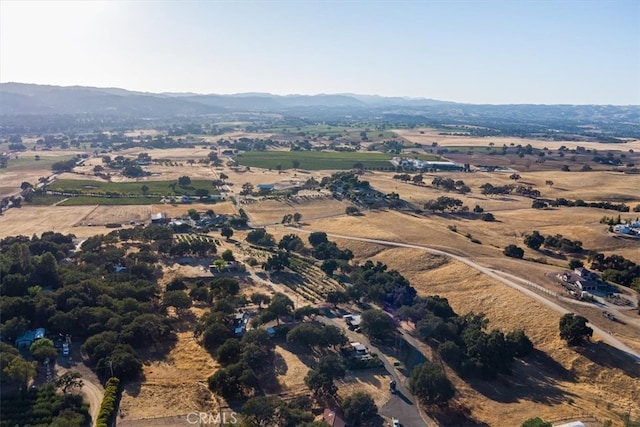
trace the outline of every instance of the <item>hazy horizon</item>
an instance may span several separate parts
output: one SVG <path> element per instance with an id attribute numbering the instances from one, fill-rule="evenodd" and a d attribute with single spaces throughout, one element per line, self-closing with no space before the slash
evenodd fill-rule
<path id="1" fill-rule="evenodd" d="M 238 2 L 23 2 L 4 0 L 0 3 L 0 82 L 16 82 L 62 86 L 86 86 L 155 93 L 235 94 L 260 93 L 283 95 L 350 94 L 429 99 L 474 104 L 503 104 L 640 105 L 640 2 L 632 0 L 606 1 L 565 1 L 343 2 L 242 1 Z"/>

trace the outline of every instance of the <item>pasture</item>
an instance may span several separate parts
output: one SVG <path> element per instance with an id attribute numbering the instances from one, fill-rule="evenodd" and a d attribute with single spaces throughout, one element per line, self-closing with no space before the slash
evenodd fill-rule
<path id="1" fill-rule="evenodd" d="M 299 162 L 294 169 L 319 170 L 347 170 L 355 168 L 357 164 L 361 164 L 364 169 L 390 169 L 394 168 L 390 161 L 394 156 L 389 154 L 380 153 L 340 152 L 296 151 L 249 151 L 237 156 L 236 159 L 240 165 L 269 169 L 289 169 L 294 168 L 294 162 Z M 417 155 L 416 157 L 423 160 L 437 160 L 438 156 L 426 155 Z"/>

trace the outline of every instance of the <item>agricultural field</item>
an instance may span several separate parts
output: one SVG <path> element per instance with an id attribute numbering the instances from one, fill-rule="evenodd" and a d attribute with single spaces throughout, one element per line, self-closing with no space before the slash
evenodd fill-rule
<path id="1" fill-rule="evenodd" d="M 183 186 L 178 185 L 176 181 L 149 181 L 127 182 L 107 182 L 95 180 L 89 182 L 86 180 L 79 180 L 61 179 L 55 181 L 47 187 L 48 191 L 85 195 L 107 196 L 111 195 L 117 197 L 127 196 L 132 197 L 145 197 L 145 192 L 142 187 L 147 186 L 146 194 L 163 197 L 164 196 L 195 195 L 197 190 L 205 190 L 212 194 L 218 194 L 217 190 L 212 186 L 211 181 L 199 180 L 191 180 L 190 184 Z"/>
<path id="2" fill-rule="evenodd" d="M 442 129 L 423 128 L 417 129 L 395 129 L 392 131 L 399 136 L 411 142 L 423 144 L 430 146 L 433 142 L 437 142 L 438 146 L 450 147 L 455 146 L 487 146 L 490 142 L 494 143 L 494 147 L 498 148 L 504 145 L 511 146 L 511 144 L 525 146 L 530 143 L 534 148 L 542 149 L 545 147 L 552 149 L 556 149 L 563 145 L 570 149 L 573 149 L 579 146 L 589 149 L 604 150 L 608 149 L 628 151 L 630 149 L 636 151 L 640 151 L 640 140 L 629 141 L 623 144 L 605 144 L 596 142 L 578 141 L 552 141 L 529 138 L 509 137 L 486 137 L 482 138 L 470 136 L 438 135 L 442 132 L 456 132 L 459 130 L 450 128 Z"/>
<path id="3" fill-rule="evenodd" d="M 152 212 L 149 206 L 96 206 L 86 215 L 74 224 L 77 226 L 102 226 L 108 224 L 118 224 L 127 225 L 131 222 L 140 223 L 144 223 L 149 221 Z"/>
<path id="4" fill-rule="evenodd" d="M 393 167 L 389 161 L 392 159 L 393 155 L 378 153 L 344 152 L 289 151 L 266 151 L 262 152 L 250 151 L 237 156 L 236 159 L 240 165 L 269 169 L 277 169 L 279 165 L 281 169 L 332 170 L 353 169 L 356 164 L 361 163 L 365 169 L 378 169 L 383 168 L 387 169 Z M 438 156 L 424 155 L 417 155 L 417 158 L 424 160 L 437 160 Z M 299 162 L 294 166 L 294 162 Z"/>
<path id="5" fill-rule="evenodd" d="M 269 200 L 259 201 L 242 205 L 252 221 L 255 225 L 265 225 L 269 224 L 280 223 L 285 214 L 293 214 L 297 212 L 302 215 L 302 222 L 339 215 L 343 215 L 346 207 L 351 205 L 349 203 L 326 197 L 318 198 L 295 198 L 283 200 Z"/>
<path id="6" fill-rule="evenodd" d="M 372 140 L 384 138 L 388 139 L 396 137 L 395 132 L 387 130 L 372 130 L 368 128 L 358 127 L 345 127 L 319 124 L 316 125 L 308 125 L 299 127 L 282 125 L 262 129 L 263 132 L 271 132 L 275 137 L 292 135 L 299 136 L 306 136 L 318 138 L 338 137 L 349 138 L 360 140 L 362 136 L 361 133 L 364 132 L 368 140 Z"/>
<path id="7" fill-rule="evenodd" d="M 70 233 L 78 235 L 78 230 L 74 227 L 76 223 L 89 214 L 96 206 L 68 207 L 25 206 L 18 209 L 10 209 L 0 216 L 0 237 L 4 237 L 18 235 L 23 235 L 30 236 L 34 234 L 40 235 L 42 233 L 48 231 L 54 231 L 62 233 Z M 89 231 L 92 235 L 100 233 L 105 230 L 92 228 Z"/>
<path id="8" fill-rule="evenodd" d="M 222 245 L 221 244 L 220 240 L 209 236 L 204 235 L 184 234 L 175 234 L 173 239 L 177 242 L 183 242 L 190 243 L 194 241 L 200 241 L 212 243 L 218 246 Z"/>
<path id="9" fill-rule="evenodd" d="M 20 191 L 20 187 L 23 181 L 36 185 L 40 177 L 51 176 L 51 165 L 57 162 L 71 159 L 78 152 L 61 151 L 39 152 L 20 152 L 16 160 L 14 156 L 9 159 L 7 168 L 0 168 L 0 198 L 12 195 Z M 40 156 L 38 161 L 34 159 L 36 155 Z"/>
<path id="10" fill-rule="evenodd" d="M 535 229 L 546 235 L 558 233 L 606 254 L 620 254 L 640 264 L 639 243 L 613 237 L 599 220 L 604 216 L 618 216 L 618 212 L 592 208 L 563 207 L 538 210 L 531 208 L 532 199 L 516 195 L 498 196 L 481 195 L 479 187 L 484 183 L 530 185 L 540 190 L 542 197 L 622 202 L 632 207 L 640 203 L 640 176 L 608 171 L 581 173 L 519 169 L 520 179 L 516 182 L 504 173 L 423 173 L 425 185 L 419 186 L 393 179 L 394 172 L 366 171 L 360 178 L 382 193 L 395 192 L 419 209 L 426 201 L 443 195 L 460 199 L 472 209 L 476 204 L 495 215 L 496 222 L 486 222 L 467 216 L 362 209 L 362 216 L 346 216 L 345 209 L 350 203 L 337 200 L 322 192 L 308 190 L 295 197 L 281 199 L 238 197 L 238 207 L 229 201 L 207 204 L 160 204 L 160 196 L 188 194 L 204 189 L 216 195 L 212 181 L 225 172 L 229 199 L 245 184 L 274 184 L 277 191 L 300 185 L 311 177 L 319 181 L 337 169 L 352 169 L 357 162 L 368 168 L 389 168 L 392 155 L 366 152 L 295 152 L 285 151 L 247 152 L 236 158 L 243 167 L 184 166 L 188 161 L 206 157 L 210 150 L 199 148 L 191 150 L 148 150 L 151 157 L 166 156 L 182 166 L 151 165 L 145 168 L 161 176 L 133 182 L 116 175 L 111 183 L 67 173 L 48 186 L 51 191 L 80 193 L 79 197 L 48 195 L 18 209 L 10 209 L 0 219 L 0 236 L 38 234 L 50 230 L 72 233 L 81 238 L 106 232 L 102 225 L 146 222 L 152 213 L 163 212 L 170 217 L 185 215 L 190 208 L 201 212 L 210 209 L 219 214 L 235 214 L 239 206 L 247 212 L 252 227 L 264 227 L 279 240 L 284 234 L 297 233 L 306 244 L 308 234 L 280 225 L 284 214 L 302 213 L 301 229 L 429 246 L 463 256 L 481 264 L 539 283 L 549 290 L 559 288 L 552 275 L 566 268 L 568 259 L 524 247 L 523 237 Z M 455 403 L 468 409 L 472 418 L 490 425 L 501 425 L 505 420 L 541 416 L 546 419 L 558 419 L 584 412 L 600 419 L 619 419 L 618 414 L 629 408 L 640 414 L 637 404 L 640 372 L 598 338 L 588 350 L 571 350 L 557 337 L 559 314 L 541 303 L 461 263 L 415 249 L 400 249 L 330 237 L 342 248 L 350 248 L 356 256 L 355 262 L 380 261 L 405 275 L 420 294 L 446 296 L 457 313 L 484 312 L 492 327 L 503 329 L 524 328 L 539 351 L 530 361 L 516 365 L 514 377 L 491 382 L 463 381 L 451 370 L 446 371 L 458 390 Z M 178 341 L 165 360 L 144 365 L 144 381 L 138 386 L 125 389 L 120 407 L 123 420 L 207 410 L 217 404 L 206 387 L 206 377 L 219 368 L 212 358 L 195 340 L 187 321 L 177 327 Z M 246 278 L 256 290 L 283 291 L 296 301 L 322 305 L 328 292 L 345 288 L 312 264 L 292 256 L 290 269 L 274 275 L 250 268 Z M 231 241 L 213 235 L 175 234 L 175 242 L 207 241 L 232 250 L 239 261 L 255 258 L 260 264 L 270 253 L 254 249 L 243 243 L 248 230 L 236 230 Z M 280 345 L 276 350 L 288 368 L 278 377 L 285 393 L 296 394 L 306 389 L 302 380 L 308 368 L 299 356 Z M 340 381 L 340 395 L 363 388 L 372 393 L 380 407 L 389 396 L 376 385 L 387 382 L 387 377 L 365 374 Z M 477 146 L 461 137 L 441 137 L 432 141 L 455 150 L 440 139 L 460 139 L 464 145 L 458 155 L 485 155 L 490 141 L 501 147 L 501 138 L 474 139 Z M 435 176 L 463 180 L 473 191 L 463 196 L 430 187 Z M 629 325 L 613 325 L 610 332 L 634 349 L 640 349 L 640 340 Z M 205 260 L 200 266 L 185 267 L 179 272 L 191 278 L 211 277 Z M 525 260 L 504 259 L 503 248 L 512 243 L 525 249 Z M 597 322 L 605 322 L 596 308 L 576 306 L 574 310 Z M 172 186 L 182 174 L 193 177 L 190 186 Z M 197 305 L 189 310 L 195 320 L 209 308 Z M 410 134 L 406 138 L 430 140 L 434 133 Z M 90 197 L 95 194 L 115 193 L 129 197 Z M 620 213 L 622 220 L 638 217 L 638 212 Z M 136 155 L 142 149 L 129 149 L 125 155 Z M 436 160 L 438 156 L 420 155 L 423 160 Z M 304 132 L 323 132 L 322 125 Z M 6 172 L 0 171 L 1 186 Z M 340 132 L 328 127 L 327 132 Z"/>

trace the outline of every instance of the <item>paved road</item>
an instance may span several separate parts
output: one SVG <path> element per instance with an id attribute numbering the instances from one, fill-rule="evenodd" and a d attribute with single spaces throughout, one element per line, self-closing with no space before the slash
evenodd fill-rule
<path id="1" fill-rule="evenodd" d="M 393 363 L 374 345 L 362 334 L 356 333 L 348 329 L 342 318 L 330 318 L 323 316 L 318 316 L 317 319 L 323 322 L 337 327 L 343 330 L 347 336 L 350 342 L 359 342 L 367 347 L 372 352 L 377 354 L 383 363 L 385 368 L 392 376 L 396 382 L 396 393 L 392 395 L 388 401 L 379 409 L 379 413 L 384 416 L 390 418 L 395 417 L 399 419 L 403 427 L 412 427 L 437 426 L 438 424 L 424 413 L 415 402 L 413 397 L 408 388 L 407 378 L 393 366 Z M 383 384 L 386 388 L 389 384 Z"/>
<path id="2" fill-rule="evenodd" d="M 478 264 L 465 257 L 455 255 L 440 249 L 435 249 L 425 246 L 375 239 L 364 238 L 337 234 L 326 234 L 329 237 L 365 242 L 383 245 L 424 250 L 431 253 L 448 257 L 461 262 L 502 283 L 515 289 L 533 298 L 558 312 L 563 314 L 571 312 L 571 311 L 517 283 L 514 281 L 503 276 L 504 273 L 492 268 L 486 267 Z M 635 362 L 640 364 L 640 354 L 623 343 L 619 340 L 593 324 L 588 324 L 592 329 L 601 339 L 601 340 L 631 357 Z M 536 287 L 541 286 L 524 279 L 518 278 L 519 281 L 525 282 Z M 293 228 L 298 231 L 305 233 L 311 233 L 312 231 L 297 228 Z"/>
<path id="3" fill-rule="evenodd" d="M 413 398 L 407 387 L 407 379 L 401 374 L 378 348 L 370 343 L 366 336 L 354 332 L 348 329 L 342 318 L 328 318 L 324 316 L 318 316 L 317 320 L 333 325 L 343 330 L 351 342 L 360 342 L 379 355 L 384 364 L 385 369 L 394 376 L 397 384 L 397 394 L 391 396 L 390 400 L 380 408 L 379 413 L 382 415 L 390 418 L 395 417 L 399 418 L 404 427 L 414 427 L 435 426 L 439 425 L 424 413 L 414 402 Z M 295 293 L 285 286 L 259 277 L 254 270 L 247 270 L 254 283 L 261 283 L 272 287 L 275 291 L 284 293 L 290 297 L 295 303 L 296 308 L 305 304 L 314 304 L 300 295 Z M 404 332 L 400 331 L 405 339 L 414 347 L 419 348 L 417 340 Z"/>

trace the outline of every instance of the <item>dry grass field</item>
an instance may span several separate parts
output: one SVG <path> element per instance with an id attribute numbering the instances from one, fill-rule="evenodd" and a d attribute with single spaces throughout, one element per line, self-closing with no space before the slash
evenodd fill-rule
<path id="1" fill-rule="evenodd" d="M 438 146 L 472 146 L 479 145 L 484 146 L 493 141 L 496 147 L 500 147 L 504 144 L 510 147 L 510 144 L 525 146 L 530 143 L 532 147 L 541 149 L 547 147 L 551 149 L 554 147 L 559 147 L 563 145 L 570 149 L 580 146 L 589 149 L 603 150 L 608 149 L 622 150 L 626 151 L 630 149 L 636 151 L 640 150 L 640 141 L 631 141 L 624 144 L 604 144 L 595 142 L 573 141 L 547 141 L 535 139 L 512 137 L 491 137 L 481 138 L 470 136 L 438 135 L 442 131 L 428 128 L 421 129 L 399 129 L 393 130 L 397 135 L 411 142 L 430 145 L 434 142 L 438 142 Z M 452 128 L 450 132 L 454 132 L 461 131 Z"/>
<path id="2" fill-rule="evenodd" d="M 395 191 L 404 199 L 420 207 L 428 200 L 444 195 L 461 199 L 471 210 L 476 204 L 495 215 L 497 222 L 487 222 L 450 215 L 428 215 L 419 221 L 406 215 L 406 225 L 415 224 L 415 228 L 405 229 L 398 237 L 407 239 L 411 237 L 415 243 L 417 238 L 437 245 L 430 237 L 435 231 L 445 229 L 449 242 L 452 234 L 446 227 L 455 224 L 460 238 L 469 233 L 481 241 L 483 245 L 466 245 L 475 256 L 485 252 L 481 246 L 489 245 L 500 248 L 512 243 L 524 247 L 522 238 L 535 229 L 544 234 L 560 234 L 573 240 L 580 240 L 586 249 L 595 249 L 607 254 L 615 252 L 640 264 L 640 242 L 621 238 L 608 232 L 608 227 L 600 222 L 602 216 L 617 217 L 620 212 L 594 208 L 562 207 L 540 210 L 531 208 L 531 199 L 515 195 L 501 196 L 487 196 L 480 194 L 479 186 L 486 182 L 496 185 L 506 185 L 514 182 L 506 174 L 474 173 L 440 174 L 455 180 L 461 179 L 472 188 L 472 193 L 465 195 L 443 192 L 428 185 L 418 186 L 394 180 L 390 173 L 369 173 L 364 176 L 373 187 L 383 192 Z M 620 204 L 622 199 L 629 206 L 633 207 L 640 203 L 640 194 L 636 190 L 640 185 L 640 176 L 616 174 L 611 172 L 575 173 L 523 173 L 519 183 L 532 183 L 542 192 L 542 197 L 554 199 L 560 197 L 593 201 L 609 200 Z M 639 213 L 620 213 L 622 219 L 635 219 Z M 547 262 L 565 265 L 566 261 L 548 258 Z M 385 221 L 387 230 L 395 229 L 393 220 Z M 543 255 L 534 251 L 528 251 L 527 255 L 536 258 Z M 425 181 L 429 184 L 435 174 L 425 174 Z M 365 221 L 368 226 L 380 223 L 370 218 Z M 553 186 L 543 185 L 548 178 L 554 182 Z M 353 221 L 353 219 L 343 218 L 339 221 Z M 389 211 L 389 215 L 400 215 Z M 455 242 L 454 247 L 461 248 Z M 418 231 L 427 228 L 425 232 Z"/>
<path id="3" fill-rule="evenodd" d="M 17 209 L 10 209 L 0 216 L 0 237 L 4 237 L 18 235 L 23 235 L 30 236 L 34 234 L 40 235 L 42 233 L 48 231 L 54 231 L 64 233 L 70 233 L 78 235 L 78 228 L 73 226 L 94 210 L 96 206 L 66 207 L 45 207 L 27 206 Z M 103 232 L 104 228 L 86 227 L 91 229 L 94 235 Z"/>
<path id="4" fill-rule="evenodd" d="M 458 401 L 470 409 L 474 418 L 492 425 L 517 425 L 529 417 L 541 416 L 545 419 L 558 419 L 584 413 L 602 420 L 611 419 L 619 424 L 619 415 L 630 409 L 636 414 L 640 414 L 640 369 L 616 351 L 596 341 L 591 347 L 594 351 L 578 351 L 568 348 L 558 337 L 558 322 L 561 315 L 517 291 L 496 282 L 462 264 L 412 249 L 388 249 L 372 257 L 397 269 L 408 278 L 421 295 L 439 295 L 447 298 L 456 312 L 462 314 L 470 311 L 485 313 L 490 322 L 488 327 L 504 330 L 523 328 L 539 350 L 539 355 L 524 363 L 518 364 L 512 378 L 508 377 L 493 383 L 478 381 L 464 382 L 450 371 L 458 390 Z"/>
<path id="5" fill-rule="evenodd" d="M 470 409 L 472 417 L 489 425 L 519 425 L 524 419 L 537 416 L 552 420 L 583 413 L 618 424 L 619 414 L 630 410 L 640 417 L 640 371 L 610 347 L 597 341 L 585 350 L 570 349 L 558 338 L 558 313 L 527 296 L 481 274 L 463 264 L 416 249 L 390 248 L 376 244 L 331 238 L 355 253 L 357 263 L 368 259 L 379 260 L 406 276 L 421 295 L 438 294 L 448 299 L 457 313 L 485 312 L 490 326 L 506 330 L 523 327 L 540 352 L 515 368 L 514 376 L 489 383 L 473 381 L 465 382 L 449 371 L 458 391 L 457 402 Z M 302 213 L 303 228 L 307 230 L 430 246 L 469 258 L 557 290 L 552 274 L 567 265 L 567 259 L 549 257 L 524 247 L 523 236 L 535 229 L 546 235 L 559 233 L 571 239 L 582 241 L 585 248 L 622 255 L 640 264 L 640 242 L 613 237 L 599 221 L 604 216 L 617 216 L 619 212 L 588 208 L 531 209 L 531 199 L 513 195 L 500 197 L 480 195 L 479 186 L 487 182 L 497 185 L 514 184 L 507 173 L 476 173 L 424 174 L 425 186 L 416 186 L 391 179 L 394 173 L 368 172 L 361 178 L 383 193 L 395 192 L 419 208 L 428 200 L 444 195 L 459 198 L 472 209 L 477 204 L 496 216 L 496 223 L 446 214 L 419 215 L 383 210 L 363 210 L 363 216 L 345 216 L 344 211 L 348 203 L 329 198 L 280 200 L 260 200 L 242 205 L 254 225 L 265 225 L 277 238 L 294 231 L 279 224 L 284 214 Z M 187 326 L 179 330 L 177 343 L 164 360 L 145 365 L 142 385 L 125 389 L 120 407 L 125 419 L 175 415 L 196 411 L 209 411 L 214 403 L 205 380 L 218 367 L 209 354 L 196 342 Z M 151 213 L 164 212 L 171 217 L 183 215 L 190 209 L 227 214 L 237 213 L 231 201 L 211 204 L 132 206 L 24 207 L 7 211 L 0 219 L 0 236 L 39 234 L 51 230 L 83 237 L 112 231 L 98 225 L 147 221 Z M 633 206 L 640 203 L 640 176 L 605 171 L 582 173 L 520 171 L 520 184 L 534 185 L 544 197 L 620 202 Z M 187 165 L 187 160 L 205 158 L 210 151 L 200 146 L 194 149 L 147 150 L 153 159 L 170 159 L 181 166 L 152 165 L 144 168 L 155 174 L 147 180 L 172 180 L 187 174 L 193 179 L 215 179 L 224 171 L 234 194 L 245 184 L 274 184 L 278 190 L 300 184 L 313 176 L 317 181 L 331 172 L 294 170 L 280 172 L 267 170 Z M 427 144 L 437 141 L 439 146 L 503 144 L 530 144 L 537 148 L 561 146 L 606 149 L 601 143 L 539 141 L 515 138 L 479 138 L 443 136 L 433 129 L 394 131 L 409 141 Z M 299 357 L 280 345 L 276 350 L 283 363 L 278 378 L 284 392 L 295 394 L 304 390 L 303 379 L 309 368 Z M 371 392 L 380 407 L 388 397 L 385 377 L 369 374 L 343 380 L 339 386 L 341 396 L 360 389 Z M 473 192 L 464 196 L 441 191 L 428 186 L 435 176 L 464 180 Z M 43 168 L 18 174 L 3 172 L 0 176 L 0 192 L 47 174 Z M 202 266 L 172 266 L 166 269 L 165 281 L 180 274 L 191 278 L 210 275 Z M 507 259 L 501 251 L 509 243 L 525 248 L 525 258 L 543 258 L 548 264 Z M 621 326 L 612 332 L 631 346 L 640 350 L 640 337 Z M 261 262 L 266 254 L 225 244 L 240 260 L 254 255 Z M 91 179 L 93 166 L 102 163 L 98 157 L 77 170 L 87 175 L 66 174 L 62 177 Z M 267 289 L 255 272 L 242 287 L 244 292 Z M 596 309 L 576 307 L 576 311 L 590 318 L 599 314 Z M 640 150 L 639 140 L 611 148 Z M 117 153 L 134 157 L 145 149 L 134 148 Z M 247 231 L 236 231 L 232 239 L 243 240 Z M 621 218 L 635 218 L 638 213 L 626 213 Z M 114 177 L 114 181 L 145 181 Z M 260 135 L 236 134 L 224 138 Z M 471 242 L 467 235 L 479 240 L 481 244 Z M 196 317 L 202 310 L 191 308 Z M 308 235 L 298 233 L 306 243 Z"/>
<path id="6" fill-rule="evenodd" d="M 181 204 L 156 204 L 152 205 L 151 209 L 153 213 L 157 213 L 162 212 L 166 213 L 168 217 L 186 216 L 187 210 L 194 209 L 200 212 L 205 212 L 210 209 L 214 211 L 217 214 L 224 214 L 228 215 L 237 213 L 237 210 L 233 204 L 233 203 L 226 201 L 204 204 L 203 203 Z"/>
<path id="7" fill-rule="evenodd" d="M 9 166 L 5 169 L 0 169 L 0 198 L 12 195 L 20 191 L 20 186 L 22 182 L 28 182 L 35 185 L 40 177 L 45 177 L 52 174 L 51 165 L 56 162 L 82 153 L 81 151 L 71 150 L 56 150 L 52 151 L 32 151 L 17 153 L 17 160 L 14 154 L 9 161 Z M 34 159 L 37 154 L 41 159 L 37 161 Z"/>
<path id="8" fill-rule="evenodd" d="M 97 206 L 75 224 L 75 226 L 99 226 L 107 224 L 121 224 L 125 225 L 132 221 L 137 223 L 149 221 L 152 211 L 150 206 L 140 205 L 119 205 L 115 206 Z M 51 209 L 56 209 L 60 207 L 54 207 Z"/>
<path id="9" fill-rule="evenodd" d="M 269 224 L 280 223 L 285 214 L 292 214 L 296 212 L 301 214 L 303 223 L 309 221 L 344 214 L 346 208 L 350 204 L 330 198 L 319 198 L 304 200 L 299 199 L 283 200 L 266 200 L 243 205 L 244 210 L 246 211 L 254 225 L 265 225 Z"/>
<path id="10" fill-rule="evenodd" d="M 143 368 L 144 381 L 140 384 L 125 387 L 120 404 L 120 411 L 124 415 L 123 419 L 135 419 L 186 414 L 192 412 L 208 411 L 215 406 L 215 401 L 207 387 L 206 379 L 218 369 L 216 363 L 208 353 L 194 340 L 192 330 L 177 333 L 177 342 L 164 360 L 145 364 Z"/>

